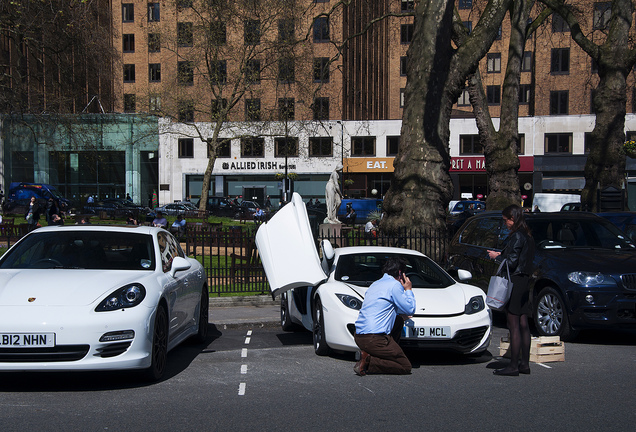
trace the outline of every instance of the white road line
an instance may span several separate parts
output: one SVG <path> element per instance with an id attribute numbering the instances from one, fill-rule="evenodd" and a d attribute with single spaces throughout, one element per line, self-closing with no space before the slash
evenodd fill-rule
<path id="1" fill-rule="evenodd" d="M 238 395 L 240 396 L 245 395 L 245 393 L 246 383 L 240 383 L 239 386 Z"/>
<path id="2" fill-rule="evenodd" d="M 247 372 L 247 365 L 243 364 L 245 365 L 241 365 L 241 368 L 240 373 L 242 374 L 246 374 Z"/>
<path id="3" fill-rule="evenodd" d="M 241 352 L 241 357 L 245 358 L 246 356 L 247 358 L 247 348 L 243 348 Z"/>
<path id="4" fill-rule="evenodd" d="M 252 334 L 252 330 L 250 330 L 247 332 L 247 336 L 251 336 Z"/>
<path id="5" fill-rule="evenodd" d="M 246 337 L 245 339 L 245 343 L 246 345 L 250 343 L 251 339 L 250 337 Z"/>
<path id="6" fill-rule="evenodd" d="M 551 369 L 552 367 L 542 363 L 536 363 L 536 364 L 545 368 Z"/>

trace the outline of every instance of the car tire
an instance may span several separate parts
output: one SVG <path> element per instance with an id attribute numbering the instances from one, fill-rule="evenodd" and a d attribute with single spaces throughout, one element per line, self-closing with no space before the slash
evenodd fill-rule
<path id="1" fill-rule="evenodd" d="M 156 312 L 153 332 L 151 352 L 151 364 L 149 368 L 145 370 L 145 378 L 149 381 L 158 381 L 162 377 L 166 367 L 167 359 L 168 333 L 168 318 L 166 309 L 163 305 L 159 305 Z"/>
<path id="2" fill-rule="evenodd" d="M 315 301 L 313 311 L 313 342 L 315 353 L 320 356 L 324 356 L 328 355 L 331 351 L 326 342 L 325 334 L 324 321 L 324 317 L 323 310 L 320 298 L 318 297 Z"/>
<path id="3" fill-rule="evenodd" d="M 201 296 L 201 300 L 199 309 L 198 326 L 198 331 L 194 338 L 195 343 L 205 343 L 207 340 L 209 325 L 209 294 L 207 286 L 204 286 L 202 292 Z"/>
<path id="4" fill-rule="evenodd" d="M 280 317 L 281 327 L 283 331 L 290 332 L 295 331 L 297 328 L 296 324 L 292 322 L 289 309 L 288 300 L 288 296 L 287 292 L 281 294 L 280 305 Z"/>
<path id="5" fill-rule="evenodd" d="M 578 335 L 578 331 L 571 328 L 569 321 L 569 317 L 564 302 L 560 293 L 552 287 L 544 287 L 536 298 L 534 309 L 534 320 L 535 326 L 539 334 L 543 336 L 560 336 L 561 340 L 566 341 L 574 339 Z"/>

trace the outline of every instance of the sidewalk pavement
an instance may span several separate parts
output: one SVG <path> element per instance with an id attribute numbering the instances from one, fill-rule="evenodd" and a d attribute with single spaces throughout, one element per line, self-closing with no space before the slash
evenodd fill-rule
<path id="1" fill-rule="evenodd" d="M 210 297 L 209 322 L 214 324 L 218 329 L 237 328 L 249 328 L 276 327 L 280 326 L 280 299 L 272 300 L 271 296 L 265 295 L 259 296 L 214 297 Z"/>

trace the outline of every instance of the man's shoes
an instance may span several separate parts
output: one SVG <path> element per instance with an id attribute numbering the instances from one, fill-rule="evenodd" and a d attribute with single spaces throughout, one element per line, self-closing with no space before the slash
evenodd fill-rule
<path id="1" fill-rule="evenodd" d="M 368 364 L 370 359 L 370 355 L 366 352 L 362 350 L 361 349 L 360 355 L 360 359 L 354 366 L 354 371 L 357 375 L 361 376 L 365 376 L 368 368 Z"/>
<path id="2" fill-rule="evenodd" d="M 493 373 L 494 375 L 503 376 L 518 376 L 519 374 L 519 370 L 512 370 L 500 369 L 496 369 L 498 370 L 494 370 Z"/>

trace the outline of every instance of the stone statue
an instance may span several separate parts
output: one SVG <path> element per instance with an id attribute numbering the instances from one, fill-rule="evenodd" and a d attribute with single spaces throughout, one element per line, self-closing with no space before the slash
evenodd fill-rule
<path id="1" fill-rule="evenodd" d="M 338 164 L 331 174 L 326 186 L 326 190 L 325 194 L 326 198 L 327 216 L 323 223 L 336 224 L 342 224 L 338 219 L 337 214 L 339 208 L 342 200 L 342 194 L 340 190 L 338 180 L 339 180 L 338 171 L 342 170 L 342 165 Z"/>

